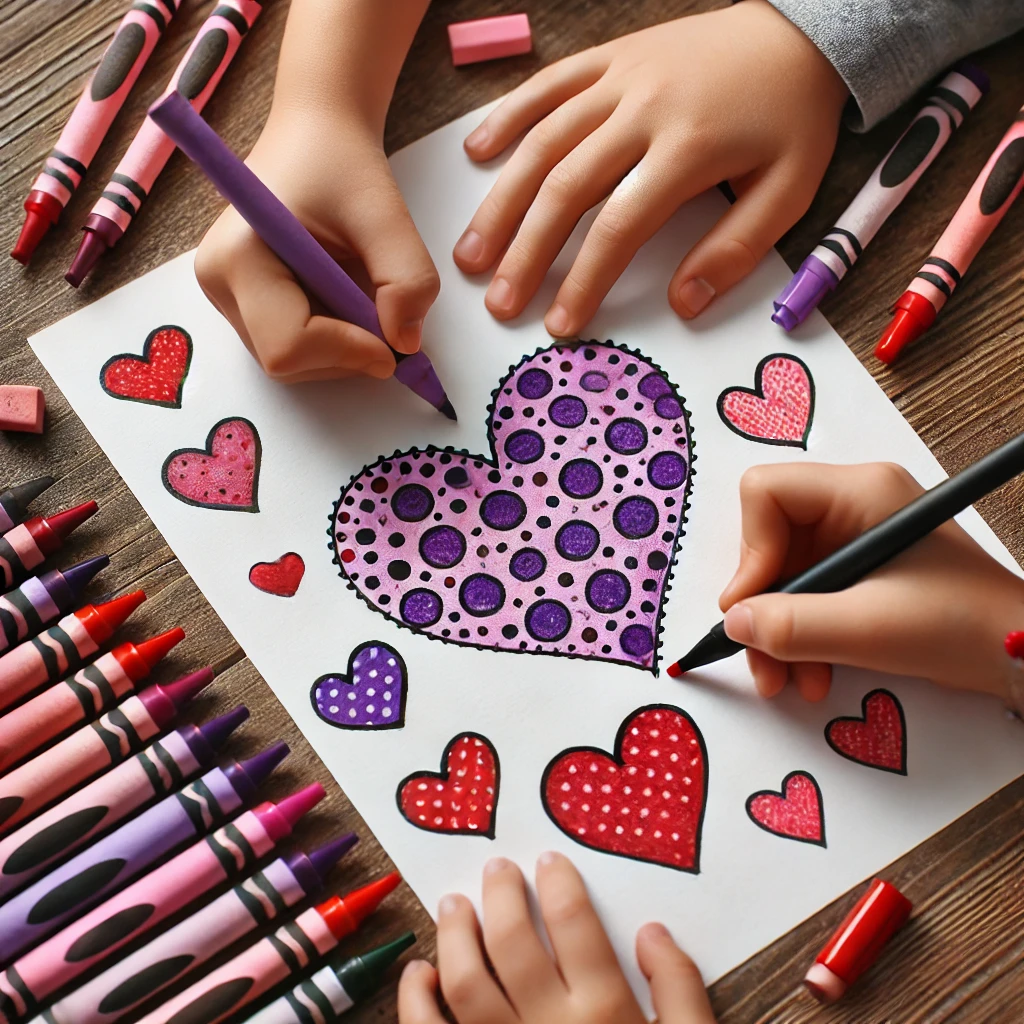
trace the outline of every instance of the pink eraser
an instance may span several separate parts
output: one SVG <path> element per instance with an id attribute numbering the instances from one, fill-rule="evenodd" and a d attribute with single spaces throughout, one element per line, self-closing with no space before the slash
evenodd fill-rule
<path id="1" fill-rule="evenodd" d="M 453 64 L 457 66 L 530 52 L 532 45 L 528 14 L 522 13 L 450 24 L 448 28 Z"/>
<path id="2" fill-rule="evenodd" d="M 0 385 L 0 430 L 42 433 L 45 410 L 45 401 L 43 393 L 39 387 L 16 385 Z"/>

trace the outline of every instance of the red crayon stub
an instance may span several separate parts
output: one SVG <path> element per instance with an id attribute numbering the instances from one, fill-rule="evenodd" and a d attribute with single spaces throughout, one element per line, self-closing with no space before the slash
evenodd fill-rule
<path id="1" fill-rule="evenodd" d="M 806 987 L 820 1002 L 831 1003 L 841 998 L 847 989 L 874 963 L 885 944 L 908 919 L 912 910 L 911 902 L 892 885 L 880 879 L 875 879 L 838 928 L 803 979 Z"/>
<path id="2" fill-rule="evenodd" d="M 45 409 L 45 401 L 43 393 L 39 387 L 20 385 L 0 385 L 0 429 L 10 431 L 26 432 L 39 434 L 43 432 Z"/>

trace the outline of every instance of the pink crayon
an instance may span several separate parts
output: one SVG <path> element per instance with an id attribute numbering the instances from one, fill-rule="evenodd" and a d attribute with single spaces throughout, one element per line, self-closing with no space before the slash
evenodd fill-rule
<path id="1" fill-rule="evenodd" d="M 9 1024 L 35 1010 L 51 995 L 128 943 L 158 926 L 161 922 L 233 876 L 248 870 L 292 831 L 294 824 L 325 795 L 323 788 L 316 783 L 276 804 L 267 802 L 241 815 L 232 822 L 189 848 L 60 931 L 15 962 L 0 977 L 0 1024 Z M 318 881 L 357 840 L 350 833 L 310 855 Z M 78 995 L 65 1019 L 79 1023 L 91 1017 Z M 105 983 L 99 986 L 105 998 L 110 989 Z M 118 1006 L 119 1015 L 130 1007 Z"/>
<path id="2" fill-rule="evenodd" d="M 137 0 L 121 21 L 96 70 L 86 87 L 24 203 L 26 219 L 10 256 L 26 265 L 48 230 L 57 220 L 84 176 L 90 162 L 168 23 L 180 6 L 180 0 Z"/>
<path id="3" fill-rule="evenodd" d="M 98 507 L 94 500 L 48 517 L 34 517 L 12 528 L 0 536 L 0 589 L 7 590 L 29 576 L 33 570 L 49 556 L 57 552 L 69 534 L 97 511 Z"/>
<path id="4" fill-rule="evenodd" d="M 124 643 L 98 658 L 65 681 L 45 690 L 35 697 L 0 717 L 0 777 L 14 764 L 33 753 L 56 737 L 85 721 L 91 720 L 132 691 L 185 635 L 183 630 L 176 628 L 138 644 Z"/>
<path id="5" fill-rule="evenodd" d="M 0 779 L 0 836 L 38 810 L 59 800 L 78 785 L 132 755 L 170 723 L 182 706 L 210 681 L 207 673 L 199 673 L 165 686 L 152 686 L 132 697 L 90 725 L 81 727 L 48 750 L 25 762 Z"/>
<path id="6" fill-rule="evenodd" d="M 249 714 L 243 705 L 199 726 L 186 724 L 105 773 L 0 840 L 0 902 L 79 848 L 94 840 L 147 805 L 179 788 L 201 769 L 212 763 L 217 751 Z M 205 670 L 189 678 L 197 685 L 212 679 L 212 672 Z"/>
<path id="7" fill-rule="evenodd" d="M 176 146 L 148 115 L 86 221 L 80 246 L 65 279 L 77 288 L 106 251 L 117 243 L 128 228 Z M 177 90 L 183 94 L 197 111 L 201 111 L 234 57 L 243 39 L 261 12 L 261 0 L 221 0 L 203 24 L 175 71 L 163 95 Z"/>

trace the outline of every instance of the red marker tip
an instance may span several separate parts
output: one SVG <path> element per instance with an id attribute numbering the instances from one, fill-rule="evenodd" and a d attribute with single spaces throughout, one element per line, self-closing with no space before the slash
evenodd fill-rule
<path id="1" fill-rule="evenodd" d="M 95 613 L 111 634 L 147 599 L 144 591 L 138 590 L 103 603 L 93 606 Z"/>
<path id="2" fill-rule="evenodd" d="M 162 634 L 140 642 L 136 645 L 136 649 L 150 671 L 179 643 L 185 638 L 185 632 L 179 626 Z"/>
<path id="3" fill-rule="evenodd" d="M 214 675 L 212 668 L 206 667 L 176 680 L 161 687 L 164 693 L 172 702 L 179 709 L 203 689 L 212 682 Z"/>
<path id="4" fill-rule="evenodd" d="M 28 264 L 38 245 L 49 229 L 57 220 L 63 208 L 58 200 L 47 193 L 33 189 L 26 200 L 24 206 L 26 217 L 17 241 L 10 254 L 16 260 L 24 265 Z"/>
<path id="5" fill-rule="evenodd" d="M 313 783 L 287 796 L 277 803 L 277 809 L 289 822 L 293 826 L 326 796 L 326 791 L 320 783 Z"/>
<path id="6" fill-rule="evenodd" d="M 669 676 L 673 678 L 677 678 L 681 676 L 683 672 L 678 662 L 674 662 L 667 667 L 666 671 Z"/>
<path id="7" fill-rule="evenodd" d="M 74 530 L 98 511 L 98 504 L 94 501 L 89 501 L 77 506 L 57 513 L 44 519 L 45 524 L 61 541 L 65 540 Z"/>
<path id="8" fill-rule="evenodd" d="M 354 922 L 356 927 L 375 911 L 386 896 L 395 890 L 402 880 L 399 872 L 393 872 L 345 895 L 340 902 L 346 916 Z M 329 918 L 328 925 L 334 931 Z"/>

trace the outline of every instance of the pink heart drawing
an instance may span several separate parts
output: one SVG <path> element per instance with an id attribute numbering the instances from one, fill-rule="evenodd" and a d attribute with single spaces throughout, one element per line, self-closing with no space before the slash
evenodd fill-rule
<path id="1" fill-rule="evenodd" d="M 785 354 L 771 354 L 760 361 L 755 372 L 755 389 L 733 388 L 723 391 L 718 400 L 718 411 L 724 423 L 742 437 L 759 443 L 806 448 L 812 424 L 815 401 L 815 386 L 809 368 L 797 357 Z"/>
<path id="2" fill-rule="evenodd" d="M 206 440 L 206 449 L 178 449 L 166 458 L 162 468 L 162 481 L 172 495 L 185 503 L 203 508 L 232 510 L 255 513 L 259 511 L 257 498 L 261 451 L 261 442 L 255 426 L 247 419 L 237 417 L 221 420 L 212 427 Z"/>
<path id="3" fill-rule="evenodd" d="M 662 613 L 691 488 L 692 439 L 684 403 L 661 369 L 638 353 L 610 343 L 589 342 L 573 348 L 556 346 L 527 357 L 500 382 L 488 411 L 489 456 L 431 448 L 395 453 L 362 470 L 343 490 L 332 515 L 330 534 L 341 575 L 364 602 L 396 623 L 442 641 L 485 649 L 597 659 L 655 671 Z"/>

